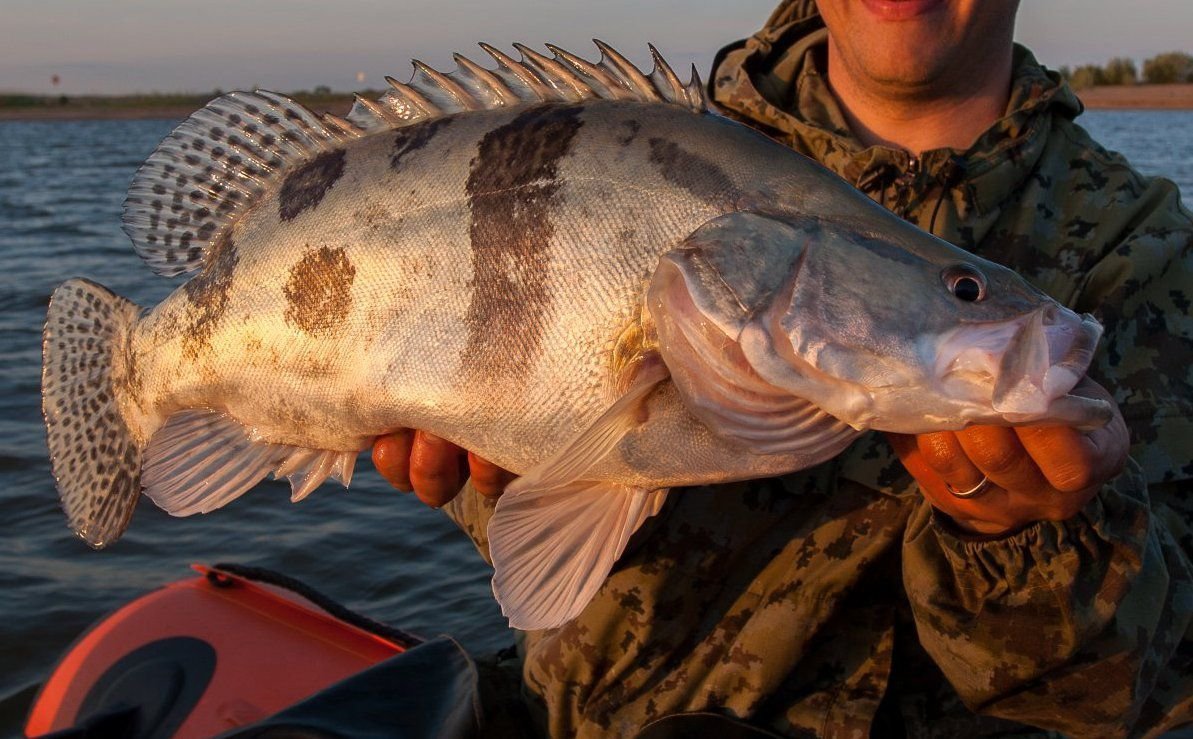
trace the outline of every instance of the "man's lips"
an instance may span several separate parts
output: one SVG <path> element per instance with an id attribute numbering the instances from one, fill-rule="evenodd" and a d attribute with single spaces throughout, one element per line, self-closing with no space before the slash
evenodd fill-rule
<path id="1" fill-rule="evenodd" d="M 873 14 L 885 20 L 904 20 L 928 13 L 943 5 L 947 0 L 862 0 L 862 4 Z"/>

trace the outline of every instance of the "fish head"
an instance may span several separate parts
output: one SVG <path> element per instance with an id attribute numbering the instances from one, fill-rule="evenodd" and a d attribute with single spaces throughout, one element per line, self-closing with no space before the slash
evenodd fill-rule
<path id="1" fill-rule="evenodd" d="M 907 433 L 963 428 L 972 424 L 1019 425 L 1059 424 L 1092 429 L 1110 420 L 1108 403 L 1072 394 L 1092 361 L 1102 328 L 1092 316 L 1076 314 L 1028 283 L 1015 272 L 946 243 L 892 216 L 868 221 L 823 219 L 802 221 L 797 230 L 804 242 L 786 283 L 775 292 L 773 302 L 742 334 L 743 352 L 761 378 L 807 398 L 853 427 Z"/>

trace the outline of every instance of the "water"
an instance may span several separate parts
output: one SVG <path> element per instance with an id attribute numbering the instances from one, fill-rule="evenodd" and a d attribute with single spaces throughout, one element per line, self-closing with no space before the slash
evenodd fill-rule
<path id="1" fill-rule="evenodd" d="M 39 406 L 40 334 L 48 295 L 56 284 L 71 276 L 86 276 L 143 305 L 155 304 L 178 284 L 152 275 L 135 255 L 119 226 L 120 205 L 132 173 L 173 125 L 170 121 L 0 123 L 0 522 L 0 736 L 16 733 L 38 685 L 62 651 L 89 623 L 140 593 L 186 575 L 188 562 L 233 561 L 277 569 L 299 578 L 373 617 L 421 634 L 451 633 L 473 650 L 485 651 L 507 646 L 511 637 L 488 590 L 489 571 L 467 540 L 444 516 L 385 486 L 362 458 L 350 495 L 327 485 L 298 506 L 289 504 L 287 488 L 269 483 L 213 515 L 174 520 L 143 501 L 125 538 L 109 550 L 93 553 L 65 528 L 49 471 Z M 1081 121 L 1105 146 L 1125 153 L 1143 172 L 1171 177 L 1187 192 L 1193 191 L 1193 111 L 1088 112 Z"/>
<path id="2" fill-rule="evenodd" d="M 1193 128 L 1193 111 L 1130 111 L 1087 111 L 1078 120 L 1098 142 L 1107 148 L 1124 154 L 1136 169 L 1148 175 L 1161 175 L 1175 182 L 1181 190 L 1186 208 L 1193 202 Z"/>

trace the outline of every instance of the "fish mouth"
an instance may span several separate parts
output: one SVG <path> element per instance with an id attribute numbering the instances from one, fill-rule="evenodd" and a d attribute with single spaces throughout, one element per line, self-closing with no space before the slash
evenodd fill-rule
<path id="1" fill-rule="evenodd" d="M 1072 392 L 1085 375 L 1093 358 L 1102 330 L 1101 326 L 1090 314 L 1079 315 L 1059 305 L 1049 304 L 1012 321 L 965 326 L 945 337 L 938 354 L 937 375 L 945 386 L 964 386 L 986 410 L 979 421 L 997 420 L 1009 424 L 1062 424 L 1085 428 L 1099 427 L 1109 420 L 1110 408 L 1106 402 L 1083 397 Z"/>

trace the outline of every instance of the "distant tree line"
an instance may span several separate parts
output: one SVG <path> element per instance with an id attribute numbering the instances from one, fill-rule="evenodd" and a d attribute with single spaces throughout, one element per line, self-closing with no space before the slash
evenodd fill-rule
<path id="1" fill-rule="evenodd" d="M 1141 80 L 1136 65 L 1132 59 L 1121 57 L 1112 58 L 1105 66 L 1090 64 L 1072 68 L 1063 65 L 1058 71 L 1076 90 L 1101 85 L 1132 85 L 1141 82 L 1152 84 L 1183 83 L 1193 82 L 1193 55 L 1182 52 L 1167 52 L 1144 61 Z"/>

